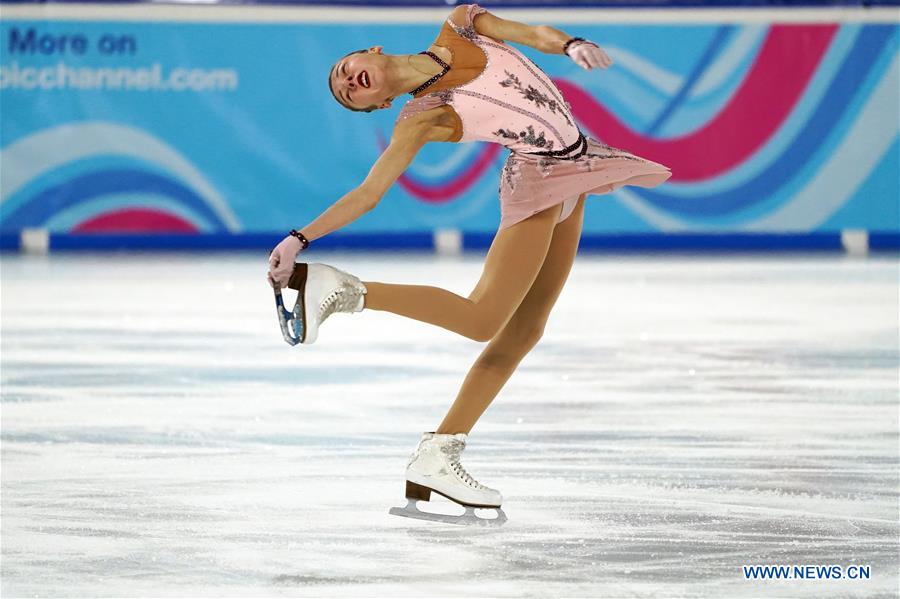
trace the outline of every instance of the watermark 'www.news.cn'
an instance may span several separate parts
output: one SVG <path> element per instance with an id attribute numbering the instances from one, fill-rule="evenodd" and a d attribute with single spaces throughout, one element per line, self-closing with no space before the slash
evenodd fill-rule
<path id="1" fill-rule="evenodd" d="M 865 580 L 869 579 L 871 575 L 869 565 L 851 565 L 844 567 L 837 565 L 812 564 L 808 565 L 775 565 L 743 565 L 742 570 L 745 579 L 772 580 L 823 580 L 832 579 Z"/>

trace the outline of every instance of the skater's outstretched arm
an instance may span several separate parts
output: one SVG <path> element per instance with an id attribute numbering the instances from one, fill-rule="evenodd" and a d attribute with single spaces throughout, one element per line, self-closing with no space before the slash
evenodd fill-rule
<path id="1" fill-rule="evenodd" d="M 587 69 L 594 67 L 608 68 L 613 62 L 597 44 L 583 40 L 571 43 L 567 49 L 565 44 L 574 38 L 570 34 L 548 25 L 534 26 L 498 17 L 487 11 L 474 16 L 473 24 L 477 32 L 491 38 L 512 42 L 531 47 L 543 53 L 552 54 L 567 54 L 580 66 Z M 459 24 L 465 23 L 466 4 L 454 9 L 450 19 Z"/>
<path id="2" fill-rule="evenodd" d="M 422 114 L 400 121 L 395 128 L 389 145 L 374 164 L 364 181 L 360 185 L 349 192 L 309 224 L 302 228 L 301 232 L 311 242 L 347 225 L 375 207 L 393 184 L 408 167 L 422 147 L 430 141 L 441 141 L 440 132 L 431 127 L 432 119 L 427 115 Z"/>
<path id="3" fill-rule="evenodd" d="M 423 146 L 430 141 L 446 141 L 452 134 L 452 129 L 435 125 L 435 115 L 427 111 L 397 122 L 390 143 L 371 169 L 365 180 L 357 187 L 347 193 L 314 220 L 298 231 L 310 242 L 341 228 L 354 221 L 375 207 L 387 191 L 406 169 Z M 299 238 L 288 235 L 270 254 L 268 280 L 271 285 L 286 286 L 296 257 L 301 248 Z"/>

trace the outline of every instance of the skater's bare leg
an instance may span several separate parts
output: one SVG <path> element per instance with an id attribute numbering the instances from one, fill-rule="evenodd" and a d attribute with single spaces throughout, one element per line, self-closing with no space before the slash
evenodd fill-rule
<path id="1" fill-rule="evenodd" d="M 431 286 L 391 284 L 366 281 L 365 308 L 390 312 L 439 326 L 477 341 L 487 341 L 493 338 L 507 322 L 521 302 L 537 277 L 546 256 L 562 206 L 556 205 L 498 232 L 487 254 L 481 277 L 471 294 L 465 298 L 443 289 Z"/>
<path id="2" fill-rule="evenodd" d="M 548 252 L 535 281 L 509 321 L 485 348 L 468 373 L 455 401 L 436 432 L 443 434 L 469 433 L 476 422 L 513 373 L 522 359 L 536 344 L 540 338 L 552 308 L 560 294 L 574 261 L 582 229 L 584 196 L 581 196 L 572 214 L 564 221 L 556 225 Z"/>

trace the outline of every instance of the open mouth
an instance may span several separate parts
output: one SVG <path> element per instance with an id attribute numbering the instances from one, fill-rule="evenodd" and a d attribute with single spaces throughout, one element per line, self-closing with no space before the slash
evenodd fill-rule
<path id="1" fill-rule="evenodd" d="M 367 71 L 362 71 L 357 78 L 358 82 L 362 87 L 366 88 L 370 88 L 370 82 Z"/>

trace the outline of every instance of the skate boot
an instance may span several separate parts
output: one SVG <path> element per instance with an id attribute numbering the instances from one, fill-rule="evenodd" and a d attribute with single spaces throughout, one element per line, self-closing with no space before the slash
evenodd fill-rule
<path id="1" fill-rule="evenodd" d="M 411 456 L 406 471 L 406 496 L 409 502 L 405 508 L 391 508 L 390 514 L 458 524 L 482 524 L 501 525 L 507 520 L 506 515 L 500 508 L 502 501 L 500 492 L 480 484 L 466 472 L 459 460 L 467 440 L 467 433 L 441 434 L 427 432 L 422 435 L 418 448 Z M 415 503 L 419 500 L 428 501 L 433 491 L 465 507 L 465 513 L 459 516 L 421 512 Z M 490 508 L 496 510 L 497 518 L 480 518 L 475 513 L 475 508 Z"/>
<path id="2" fill-rule="evenodd" d="M 362 311 L 364 304 L 364 297 L 367 292 L 365 285 L 356 277 L 333 267 L 317 263 L 297 263 L 294 269 L 287 286 L 298 291 L 297 299 L 293 310 L 289 312 L 284 308 L 280 290 L 276 289 L 275 294 L 279 320 L 285 340 L 293 346 L 299 343 L 312 344 L 316 340 L 319 326 L 332 314 L 336 312 L 352 313 Z"/>

